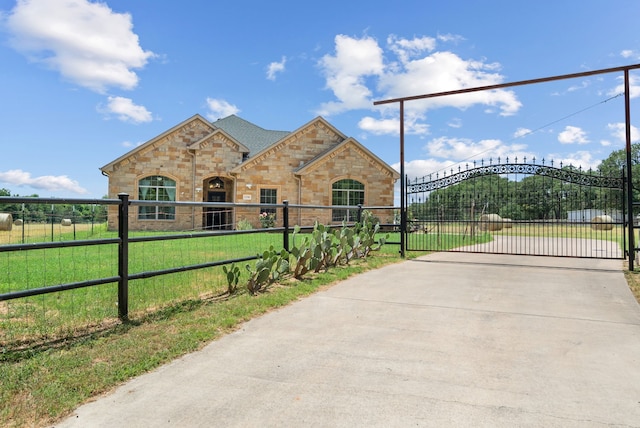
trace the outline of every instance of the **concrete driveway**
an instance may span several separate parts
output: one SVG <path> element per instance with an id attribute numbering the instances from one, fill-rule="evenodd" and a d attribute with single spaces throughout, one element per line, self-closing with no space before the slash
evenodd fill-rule
<path id="1" fill-rule="evenodd" d="M 625 283 L 621 261 L 458 253 L 439 253 L 385 267 L 353 278 L 247 323 L 239 330 L 194 353 L 126 383 L 112 393 L 79 408 L 57 427 L 517 427 L 640 427 L 640 309 Z"/>

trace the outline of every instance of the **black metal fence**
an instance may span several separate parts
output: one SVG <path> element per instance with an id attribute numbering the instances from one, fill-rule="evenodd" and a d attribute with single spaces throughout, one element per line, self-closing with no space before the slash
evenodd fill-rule
<path id="1" fill-rule="evenodd" d="M 314 214 L 338 209 L 349 210 L 361 214 L 364 209 L 374 212 L 384 229 L 393 230 L 397 211 L 394 207 L 310 206 L 283 204 L 247 204 L 175 202 L 161 204 L 175 208 L 176 215 L 203 215 L 213 210 L 224 211 L 229 224 L 214 229 L 203 226 L 196 229 L 172 230 L 152 230 L 153 222 L 146 223 L 144 229 L 131 230 L 131 219 L 138 219 L 138 206 L 149 205 L 148 201 L 129 200 L 128 195 L 119 195 L 119 199 L 69 199 L 0 197 L 0 213 L 6 221 L 0 225 L 0 337 L 0 342 L 20 340 L 25 331 L 41 330 L 41 336 L 55 336 L 82 323 L 77 320 L 69 323 L 57 320 L 65 312 L 81 317 L 86 325 L 97 325 L 117 319 L 127 319 L 132 309 L 136 314 L 154 311 L 170 302 L 211 296 L 226 290 L 226 280 L 219 269 L 209 269 L 233 263 L 244 264 L 259 258 L 261 253 L 271 247 L 289 250 L 295 243 L 294 226 L 299 226 L 303 232 L 314 227 Z M 272 215 L 269 222 L 254 221 L 255 226 L 233 214 L 252 212 L 251 220 L 261 219 L 266 209 Z M 46 205 L 45 216 L 28 216 Z M 72 215 L 80 212 L 91 215 Z M 113 222 L 117 227 L 109 228 Z"/>
<path id="2" fill-rule="evenodd" d="M 626 245 L 625 223 L 627 216 L 625 201 L 625 180 L 622 172 L 614 177 L 603 176 L 600 172 L 549 163 L 505 160 L 481 162 L 438 175 L 434 175 L 407 182 L 408 232 L 406 240 L 408 250 L 480 252 L 510 254 L 598 258 L 623 258 Z"/>

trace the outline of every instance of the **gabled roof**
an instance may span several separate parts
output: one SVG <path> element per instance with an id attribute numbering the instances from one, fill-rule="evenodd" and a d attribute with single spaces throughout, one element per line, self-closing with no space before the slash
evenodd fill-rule
<path id="1" fill-rule="evenodd" d="M 108 169 L 112 167 L 116 164 L 138 152 L 139 152 L 161 140 L 168 135 L 172 133 L 176 130 L 192 122 L 196 121 L 200 121 L 205 125 L 213 130 L 211 123 L 204 118 L 200 114 L 195 114 L 195 115 L 173 127 L 166 131 L 143 144 L 133 149 L 116 159 L 100 168 L 99 169 L 104 172 Z"/>
<path id="2" fill-rule="evenodd" d="M 287 132 L 278 140 L 266 146 L 260 151 L 256 153 L 252 153 L 252 156 L 246 161 L 231 170 L 234 173 L 240 172 L 245 169 L 250 165 L 260 161 L 260 159 L 267 155 L 273 148 L 277 149 L 282 147 L 292 140 L 296 138 L 296 135 L 302 133 L 309 128 L 316 124 L 319 124 L 334 133 L 342 139 L 346 139 L 346 136 L 323 118 L 318 116 L 300 127 L 296 130 L 291 132 Z"/>
<path id="3" fill-rule="evenodd" d="M 288 131 L 280 131 L 266 130 L 243 119 L 235 115 L 231 115 L 211 123 L 213 126 L 222 130 L 249 149 L 252 155 L 257 153 L 272 145 L 286 136 L 291 133 Z"/>
<path id="4" fill-rule="evenodd" d="M 217 135 L 222 135 L 231 143 L 236 145 L 236 150 L 242 153 L 248 153 L 251 151 L 248 147 L 237 140 L 232 136 L 222 129 L 218 128 L 213 131 L 213 132 L 208 134 L 199 140 L 192 143 L 187 147 L 190 149 L 199 149 L 203 143 L 207 141 L 213 137 Z"/>
<path id="5" fill-rule="evenodd" d="M 304 175 L 328 159 L 330 154 L 343 149 L 349 144 L 355 145 L 363 157 L 367 158 L 381 165 L 382 169 L 392 176 L 397 179 L 399 175 L 396 171 L 354 139 L 348 138 L 323 118 L 319 116 L 313 119 L 293 132 L 283 131 L 266 130 L 235 115 L 231 115 L 213 122 L 209 121 L 197 114 L 126 153 L 99 169 L 104 173 L 120 162 L 158 142 L 176 130 L 184 126 L 196 121 L 209 128 L 211 132 L 200 140 L 192 143 L 188 148 L 196 148 L 204 141 L 219 133 L 223 134 L 234 143 L 238 144 L 238 150 L 251 153 L 251 158 L 234 168 L 230 172 L 238 172 L 252 163 L 258 161 L 272 150 L 285 145 L 299 134 L 305 132 L 309 127 L 319 125 L 330 131 L 343 140 L 340 144 L 320 154 L 294 172 L 299 175 Z"/>
<path id="6" fill-rule="evenodd" d="M 325 162 L 331 159 L 331 154 L 342 151 L 350 145 L 355 147 L 360 153 L 362 157 L 380 165 L 381 169 L 395 179 L 400 178 L 400 174 L 386 163 L 370 151 L 364 146 L 352 137 L 346 139 L 336 146 L 325 152 L 320 154 L 293 172 L 297 175 L 305 175 L 321 165 Z"/>

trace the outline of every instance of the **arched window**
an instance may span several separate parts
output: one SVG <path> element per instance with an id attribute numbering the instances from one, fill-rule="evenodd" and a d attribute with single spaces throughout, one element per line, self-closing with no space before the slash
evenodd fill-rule
<path id="1" fill-rule="evenodd" d="M 174 202 L 176 197 L 176 182 L 169 178 L 162 176 L 150 176 L 144 178 L 139 181 L 138 200 L 153 201 Z M 139 206 L 139 210 L 138 219 L 143 220 L 175 220 L 175 206 Z"/>
<path id="2" fill-rule="evenodd" d="M 356 180 L 350 179 L 343 179 L 333 183 L 332 188 L 332 205 L 342 205 L 355 206 L 360 204 L 364 204 L 364 200 L 365 188 L 364 184 Z M 348 222 L 352 222 L 357 221 L 357 210 L 340 208 L 340 209 L 332 209 L 332 221 L 339 222 L 346 220 Z"/>

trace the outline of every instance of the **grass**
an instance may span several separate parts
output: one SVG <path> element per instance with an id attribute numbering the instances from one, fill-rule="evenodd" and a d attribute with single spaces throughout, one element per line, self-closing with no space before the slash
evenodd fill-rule
<path id="1" fill-rule="evenodd" d="M 27 223 L 22 225 L 13 225 L 11 231 L 0 231 L 0 245 L 40 242 L 63 241 L 77 239 L 94 239 L 106 237 L 117 236 L 116 232 L 107 232 L 107 223 L 81 223 L 68 226 L 62 226 L 61 224 L 39 223 Z"/>
<path id="2" fill-rule="evenodd" d="M 553 221 L 543 222 L 512 222 L 510 226 L 497 231 L 486 232 L 477 227 L 475 231 L 476 235 L 475 241 L 470 238 L 471 226 L 468 222 L 434 223 L 428 223 L 421 225 L 428 233 L 421 231 L 408 235 L 408 241 L 410 248 L 419 248 L 432 251 L 446 250 L 452 243 L 458 246 L 489 242 L 493 236 L 556 238 L 590 239 L 610 241 L 618 243 L 621 248 L 625 248 L 626 230 L 618 224 L 611 230 L 594 230 L 590 224 L 558 222 Z M 437 238 L 439 232 L 443 237 Z"/>
<path id="3" fill-rule="evenodd" d="M 391 263 L 400 261 L 397 245 L 388 245 L 365 261 L 359 260 L 345 267 L 337 268 L 302 281 L 290 281 L 282 285 L 269 288 L 267 292 L 254 296 L 244 293 L 229 298 L 215 297 L 226 285 L 223 280 L 216 288 L 208 282 L 209 292 L 203 295 L 201 288 L 195 287 L 199 294 L 190 298 L 176 299 L 174 285 L 162 284 L 164 279 L 152 278 L 139 283 L 140 292 L 134 300 L 141 303 L 136 316 L 131 322 L 123 323 L 109 315 L 82 329 L 76 329 L 67 338 L 50 337 L 46 342 L 34 343 L 16 349 L 3 348 L 0 357 L 0 426 L 9 427 L 46 426 L 65 416 L 82 403 L 124 382 L 185 354 L 200 349 L 208 343 L 235 329 L 245 321 L 295 301 L 350 276 Z M 133 265 L 136 270 L 160 266 L 174 257 L 181 261 L 213 252 L 219 246 L 202 241 L 203 249 L 178 247 L 165 256 L 165 260 L 147 260 L 142 256 Z M 106 297 L 113 300 L 113 290 L 92 287 L 94 293 L 76 297 L 69 307 L 77 309 Z M 53 261 L 53 266 L 73 260 L 76 269 L 85 269 L 81 254 L 75 253 Z M 635 296 L 640 300 L 640 273 L 627 273 L 627 279 Z M 21 316 L 27 318 L 42 315 L 46 322 L 46 304 L 37 301 L 32 309 Z M 204 273 L 194 277 L 184 276 L 177 282 L 186 287 L 193 287 L 190 282 L 203 282 Z M 167 253 L 167 244 L 153 243 L 161 247 L 148 251 L 149 254 Z M 53 272 L 37 272 L 35 276 L 45 278 Z M 447 242 L 453 245 L 460 239 L 451 236 Z M 94 267 L 99 272 L 106 271 L 108 265 Z M 111 257 L 110 250 L 100 255 L 105 259 Z M 147 299 L 157 302 L 150 306 L 143 302 Z M 413 257 L 416 253 L 408 253 L 407 257 Z M 12 320 L 18 323 L 20 316 Z"/>
<path id="4" fill-rule="evenodd" d="M 628 265 L 626 265 L 625 276 L 630 289 L 636 299 L 640 304 L 640 270 L 634 269 L 634 271 L 628 271 Z"/>
<path id="5" fill-rule="evenodd" d="M 3 381 L 0 390 L 0 425 L 6 427 L 42 426 L 51 423 L 67 414 L 80 404 L 94 396 L 109 390 L 128 379 L 146 372 L 177 357 L 199 349 L 216 338 L 237 328 L 242 322 L 304 297 L 328 285 L 359 273 L 401 260 L 397 254 L 397 246 L 386 246 L 385 250 L 366 260 L 358 260 L 345 267 L 336 268 L 302 281 L 292 281 L 255 296 L 245 293 L 225 299 L 192 299 L 169 306 L 128 323 L 113 322 L 74 338 L 7 352 L 0 354 L 0 377 Z"/>
<path id="6" fill-rule="evenodd" d="M 117 316 L 117 285 L 113 283 L 62 292 L 0 302 L 0 347 L 13 347 L 18 343 L 27 343 L 40 337 L 51 339 L 63 337 L 113 321 Z M 53 285 L 117 276 L 117 244 L 104 245 L 59 248 L 0 253 L 0 294 Z M 258 249 L 281 245 L 281 234 L 259 233 L 260 234 L 216 236 L 201 238 L 130 243 L 129 273 L 133 274 L 241 257 L 255 256 Z M 216 267 L 130 281 L 129 308 L 130 317 L 134 319 L 161 308 L 186 299 L 195 299 L 223 293 L 226 288 L 226 281 L 221 268 Z"/>
<path id="7" fill-rule="evenodd" d="M 617 241 L 623 230 L 622 226 L 616 225 L 612 230 L 606 231 L 594 230 L 589 223 L 579 223 L 559 222 L 552 220 L 550 221 L 525 221 L 505 223 L 509 227 L 504 227 L 500 230 L 490 232 L 493 234 L 506 235 L 544 237 L 559 237 L 613 240 Z M 458 222 L 444 222 L 439 224 L 435 222 L 428 222 L 421 226 L 427 230 L 429 234 L 437 234 L 439 230 L 441 233 L 454 235 L 459 234 L 468 236 L 471 232 L 471 226 L 470 222 L 460 221 Z M 480 223 L 477 222 L 475 232 L 480 236 L 484 233 L 480 227 Z"/>
<path id="8" fill-rule="evenodd" d="M 414 249 L 422 249 L 432 251 L 444 250 L 474 244 L 480 244 L 492 241 L 492 235 L 488 233 L 479 233 L 472 239 L 466 232 L 458 233 L 454 230 L 450 229 L 446 229 L 441 233 L 437 233 L 433 231 L 429 233 L 418 232 L 407 235 L 407 247 Z"/>

